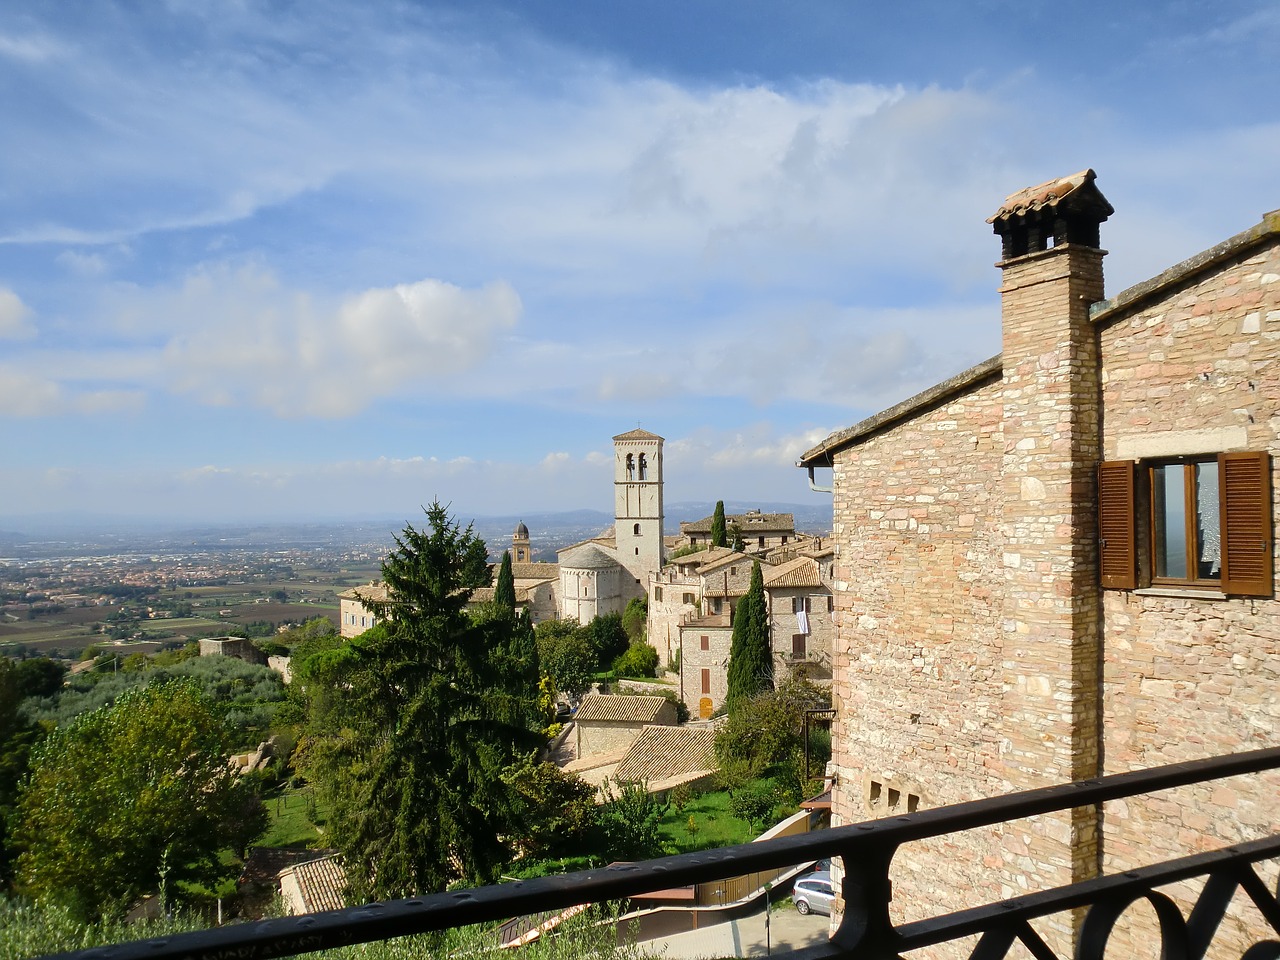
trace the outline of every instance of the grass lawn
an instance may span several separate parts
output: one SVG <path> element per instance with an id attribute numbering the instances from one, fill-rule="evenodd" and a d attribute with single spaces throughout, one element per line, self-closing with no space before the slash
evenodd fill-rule
<path id="1" fill-rule="evenodd" d="M 298 788 L 286 787 L 280 791 L 263 798 L 270 817 L 269 827 L 255 845 L 274 847 L 302 847 L 323 845 L 323 834 L 318 831 L 316 819 L 323 824 L 327 813 L 327 805 L 319 799 L 312 810 L 313 787 Z"/>
<path id="2" fill-rule="evenodd" d="M 695 796 L 679 811 L 672 805 L 659 827 L 663 840 L 679 852 L 690 852 L 749 842 L 758 835 L 751 825 L 732 814 L 729 807 L 729 795 L 725 790 Z M 695 829 L 691 834 L 689 827 L 691 819 Z"/>

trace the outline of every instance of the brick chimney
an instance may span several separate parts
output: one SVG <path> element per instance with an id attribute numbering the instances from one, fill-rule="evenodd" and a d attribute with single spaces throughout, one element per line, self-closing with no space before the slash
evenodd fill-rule
<path id="1" fill-rule="evenodd" d="M 1100 607 L 1095 526 L 1095 472 L 1100 450 L 1100 372 L 1097 336 L 1089 319 L 1089 305 L 1103 298 L 1103 250 L 1099 249 L 1099 226 L 1114 210 L 1094 184 L 1095 172 L 1088 170 L 1011 194 L 990 221 L 1002 241 L 1003 415 L 1003 530 L 1005 538 L 1003 761 L 1009 789 L 1023 789 L 1094 776 L 1099 772 Z M 1049 886 L 1096 876 L 1098 865 L 1097 820 L 1093 810 L 1043 820 L 1020 860 L 1035 862 Z"/>

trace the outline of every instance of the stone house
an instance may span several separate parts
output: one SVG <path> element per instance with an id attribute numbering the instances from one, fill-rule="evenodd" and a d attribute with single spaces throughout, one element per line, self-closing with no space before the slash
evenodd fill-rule
<path id="1" fill-rule="evenodd" d="M 1002 242 L 1002 354 L 835 435 L 802 455 L 801 468 L 831 467 L 837 547 L 833 813 L 838 823 L 1277 743 L 1280 726 L 1280 606 L 1275 597 L 1272 465 L 1280 440 L 1280 214 L 1106 300 L 1098 226 L 1114 212 L 1088 171 L 1012 194 L 989 221 Z M 1267 834 L 1274 829 L 1277 777 L 1258 774 L 910 845 L 894 858 L 895 912 L 903 918 L 1058 885 Z M 1154 917 L 1138 911 L 1112 937 L 1121 951 L 1153 941 Z M 1240 956 L 1249 907 L 1230 912 L 1215 941 L 1226 955 Z M 1045 936 L 1065 956 L 1079 932 L 1062 916 Z M 1187 913 L 1187 891 L 1171 891 Z"/>
<path id="2" fill-rule="evenodd" d="M 576 755 L 580 758 L 623 751 L 637 739 L 645 725 L 675 725 L 677 721 L 675 704 L 663 696 L 649 696 L 588 694 L 583 699 L 574 717 L 577 750 Z"/>
<path id="3" fill-rule="evenodd" d="M 773 653 L 775 678 L 797 674 L 813 681 L 830 680 L 834 634 L 834 601 L 831 576 L 835 557 L 831 550 L 826 557 L 800 556 L 764 571 L 764 583 L 769 607 L 769 632 Z"/>
<path id="4" fill-rule="evenodd" d="M 356 637 L 377 624 L 379 619 L 363 604 L 362 600 L 383 601 L 387 599 L 386 585 L 376 581 L 365 585 L 347 590 L 339 594 L 340 616 L 340 635 L 348 639 Z"/>
<path id="5" fill-rule="evenodd" d="M 794 515 L 789 513 L 764 513 L 759 510 L 750 510 L 741 514 L 725 514 L 726 528 L 731 529 L 735 524 L 742 536 L 746 552 L 758 552 L 785 545 L 796 540 Z M 695 546 L 710 546 L 713 515 L 694 521 L 680 523 L 680 531 L 685 543 Z"/>
<path id="6" fill-rule="evenodd" d="M 732 639 L 732 624 L 729 612 L 696 617 L 679 625 L 680 668 L 679 673 L 679 697 L 688 705 L 691 716 L 703 719 L 710 718 L 723 702 L 727 692 L 727 671 Z"/>

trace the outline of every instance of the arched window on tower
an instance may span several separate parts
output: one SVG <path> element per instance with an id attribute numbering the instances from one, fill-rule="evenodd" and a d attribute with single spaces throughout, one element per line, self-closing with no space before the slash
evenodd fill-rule
<path id="1" fill-rule="evenodd" d="M 633 525 L 633 535 L 639 536 L 641 532 L 640 525 L 638 522 Z"/>
<path id="2" fill-rule="evenodd" d="M 643 481 L 647 480 L 647 461 L 645 453 L 641 453 L 639 456 L 639 480 Z"/>
<path id="3" fill-rule="evenodd" d="M 626 459 L 626 476 L 628 481 L 635 481 L 635 468 L 633 454 L 627 454 Z"/>

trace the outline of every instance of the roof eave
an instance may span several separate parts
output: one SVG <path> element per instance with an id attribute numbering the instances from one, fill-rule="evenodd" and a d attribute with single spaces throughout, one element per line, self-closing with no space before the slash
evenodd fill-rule
<path id="1" fill-rule="evenodd" d="M 1265 213 L 1258 224 L 1225 240 L 1220 243 L 1169 268 L 1154 277 L 1130 287 L 1109 299 L 1096 302 L 1090 307 L 1090 318 L 1097 325 L 1118 319 L 1129 311 L 1136 309 L 1170 288 L 1185 282 L 1221 263 L 1235 257 L 1251 248 L 1280 235 L 1280 209 Z"/>
<path id="2" fill-rule="evenodd" d="M 902 422 L 1002 375 L 1002 356 L 996 355 L 877 414 L 841 431 L 834 433 L 821 443 L 803 454 L 795 465 L 800 468 L 833 466 L 833 456 L 845 448 L 864 441 L 876 433 Z"/>

